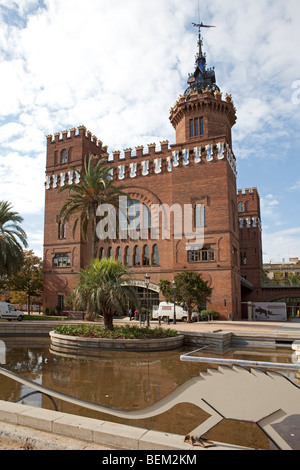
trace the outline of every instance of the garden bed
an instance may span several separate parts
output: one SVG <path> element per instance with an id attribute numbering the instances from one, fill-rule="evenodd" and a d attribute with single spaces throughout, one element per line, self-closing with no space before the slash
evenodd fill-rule
<path id="1" fill-rule="evenodd" d="M 54 331 L 65 335 L 76 336 L 87 338 L 119 339 L 154 339 L 172 337 L 178 336 L 178 332 L 174 330 L 169 329 L 157 328 L 141 327 L 134 325 L 115 326 L 113 330 L 109 330 L 100 325 L 64 325 L 56 327 Z"/>
<path id="2" fill-rule="evenodd" d="M 63 325 L 55 328 L 55 330 L 50 332 L 51 344 L 52 351 L 63 352 L 75 352 L 83 349 L 87 351 L 115 350 L 138 351 L 158 351 L 176 349 L 183 345 L 184 335 L 179 335 L 177 331 L 168 329 L 156 328 L 152 329 L 147 327 L 143 328 L 136 326 L 117 326 L 111 331 L 106 329 L 102 326 L 94 325 Z"/>

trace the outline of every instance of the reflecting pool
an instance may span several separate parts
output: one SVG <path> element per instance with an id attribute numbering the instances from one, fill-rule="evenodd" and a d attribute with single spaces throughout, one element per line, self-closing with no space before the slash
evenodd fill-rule
<path id="1" fill-rule="evenodd" d="M 3 367 L 27 379 L 32 380 L 49 388 L 94 403 L 124 410 L 142 409 L 158 401 L 166 396 L 191 377 L 205 371 L 209 365 L 204 363 L 182 362 L 180 358 L 181 354 L 191 351 L 191 348 L 182 348 L 175 351 L 154 353 L 106 352 L 99 358 L 88 358 L 83 355 L 78 358 L 63 356 L 50 351 L 50 341 L 46 338 L 6 339 L 6 363 Z M 125 420 L 76 406 L 67 402 L 54 399 L 60 411 L 162 431 L 185 435 L 195 428 L 208 417 L 204 411 L 193 405 L 182 404 L 159 416 L 143 420 Z M 227 420 L 215 430 L 210 431 L 210 439 L 257 448 L 272 449 L 272 444 L 253 423 L 239 423 Z M 257 361 L 292 363 L 292 351 L 290 346 L 280 347 L 248 349 L 244 350 L 240 347 L 229 351 L 218 357 L 252 358 Z M 12 402 L 16 401 L 33 390 L 9 378 L 0 375 L 0 399 Z M 36 394 L 22 400 L 23 404 L 52 409 L 54 404 L 45 395 Z M 285 372 L 290 380 L 297 382 L 297 373 L 289 371 Z"/>

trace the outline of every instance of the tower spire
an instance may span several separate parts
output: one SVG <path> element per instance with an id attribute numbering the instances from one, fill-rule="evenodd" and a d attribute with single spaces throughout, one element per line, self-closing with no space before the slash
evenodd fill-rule
<path id="1" fill-rule="evenodd" d="M 201 23 L 192 23 L 194 27 L 197 27 L 198 29 L 198 48 L 199 46 L 198 57 L 201 58 L 205 58 L 205 56 L 203 54 L 202 49 L 203 43 L 201 33 L 201 28 L 214 28 L 215 26 L 208 25 L 204 25 L 201 21 Z"/>
<path id="2" fill-rule="evenodd" d="M 195 69 L 194 73 L 189 75 L 188 84 L 189 86 L 185 93 L 185 94 L 189 94 L 194 91 L 200 91 L 206 88 L 211 88 L 212 91 L 219 90 L 215 82 L 216 82 L 214 69 L 206 69 L 206 56 L 203 52 L 203 42 L 201 32 L 201 28 L 213 28 L 216 26 L 206 25 L 202 23 L 192 23 L 194 27 L 198 27 L 198 51 L 196 55 Z"/>

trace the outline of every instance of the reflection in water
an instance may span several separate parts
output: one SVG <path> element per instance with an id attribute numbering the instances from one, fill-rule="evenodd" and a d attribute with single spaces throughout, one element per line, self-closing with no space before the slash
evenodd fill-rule
<path id="1" fill-rule="evenodd" d="M 206 369 L 208 364 L 180 362 L 180 354 L 190 351 L 185 348 L 174 351 L 157 353 L 107 352 L 100 358 L 88 359 L 84 358 L 78 359 L 63 357 L 49 352 L 49 339 L 28 338 L 24 339 L 6 339 L 6 369 L 50 388 L 87 401 L 115 408 L 127 410 L 141 409 L 159 401 L 191 377 Z M 81 408 L 63 401 L 55 400 L 60 411 L 157 430 L 185 435 L 209 417 L 204 411 L 193 405 L 182 404 L 159 416 L 143 420 L 124 420 Z M 207 437 L 230 443 L 258 448 L 271 449 L 271 444 L 256 425 L 249 423 L 238 423 L 225 420 Z M 292 349 L 282 347 L 252 352 L 239 350 L 226 353 L 226 357 L 246 358 L 258 361 L 281 362 L 291 362 Z M 13 402 L 31 391 L 13 380 L 0 375 L 0 399 Z M 54 409 L 51 401 L 40 393 L 24 399 L 23 403 L 40 407 Z M 289 372 L 289 378 L 294 379 Z"/>

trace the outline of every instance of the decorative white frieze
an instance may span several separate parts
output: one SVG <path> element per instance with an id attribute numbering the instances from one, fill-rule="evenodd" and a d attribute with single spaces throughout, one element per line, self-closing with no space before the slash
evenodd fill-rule
<path id="1" fill-rule="evenodd" d="M 157 174 L 161 173 L 162 169 L 162 159 L 160 158 L 158 158 L 154 160 L 155 167 L 154 172 Z"/>
<path id="2" fill-rule="evenodd" d="M 175 167 L 179 166 L 179 151 L 177 150 L 172 152 L 173 158 L 173 166 Z"/>
<path id="3" fill-rule="evenodd" d="M 79 184 L 80 182 L 80 175 L 79 171 L 75 171 L 75 184 Z"/>
<path id="4" fill-rule="evenodd" d="M 256 217 L 247 217 L 249 218 L 239 219 L 239 228 L 241 229 L 245 227 L 246 225 L 246 228 L 258 228 L 260 231 L 262 228 L 260 219 Z"/>
<path id="5" fill-rule="evenodd" d="M 73 180 L 73 171 L 69 171 L 68 174 L 68 184 L 72 184 Z"/>
<path id="6" fill-rule="evenodd" d="M 58 179 L 58 175 L 53 175 L 53 187 L 54 189 L 57 188 Z"/>
<path id="7" fill-rule="evenodd" d="M 231 168 L 235 175 L 237 175 L 236 162 L 233 154 L 228 144 L 226 144 L 226 157 L 231 167 Z"/>
<path id="8" fill-rule="evenodd" d="M 224 158 L 225 157 L 224 152 L 224 143 L 222 142 L 223 143 L 219 143 L 217 144 L 218 154 L 218 159 L 220 160 Z"/>
<path id="9" fill-rule="evenodd" d="M 118 168 L 118 178 L 119 180 L 123 180 L 125 177 L 125 165 L 120 165 Z"/>
<path id="10" fill-rule="evenodd" d="M 136 177 L 137 167 L 137 163 L 131 163 L 130 166 L 130 176 L 131 178 L 135 178 Z"/>
<path id="11" fill-rule="evenodd" d="M 194 158 L 195 163 L 200 163 L 201 161 L 201 147 L 195 147 L 194 150 L 195 156 L 195 160 Z"/>
<path id="12" fill-rule="evenodd" d="M 64 172 L 60 174 L 60 185 L 61 187 L 65 185 L 65 179 L 66 175 Z"/>
<path id="13" fill-rule="evenodd" d="M 149 160 L 145 160 L 147 161 L 143 161 L 142 164 L 142 175 L 145 176 L 149 174 Z"/>
<path id="14" fill-rule="evenodd" d="M 183 152 L 183 165 L 185 165 L 185 166 L 189 164 L 189 149 L 184 149 Z"/>
<path id="15" fill-rule="evenodd" d="M 181 164 L 179 158 L 180 152 L 179 150 L 174 150 L 171 155 L 164 157 L 158 157 L 152 160 L 151 158 L 138 163 L 136 162 L 133 163 L 125 162 L 117 167 L 117 178 L 121 180 L 125 179 L 127 174 L 125 169 L 129 167 L 129 178 L 136 178 L 138 173 L 138 169 L 140 169 L 140 176 L 146 176 L 150 174 L 150 161 L 152 161 L 154 165 L 154 173 L 159 174 L 164 171 L 171 172 L 173 167 L 177 167 Z M 72 184 L 74 177 L 76 184 L 79 184 L 81 179 L 81 174 L 78 170 L 72 171 L 70 171 L 51 176 L 46 176 L 45 186 L 47 190 L 51 187 L 56 188 L 59 186 L 63 186 L 66 184 Z M 237 175 L 236 164 L 235 158 L 228 144 L 223 142 L 216 143 L 218 161 L 226 158 L 235 175 Z M 182 149 L 182 162 L 183 166 L 191 165 L 190 152 L 194 151 L 192 164 L 193 163 L 199 164 L 202 160 L 202 146 L 198 146 L 193 149 Z M 214 148 L 213 144 L 205 145 L 206 155 L 206 161 L 210 162 L 214 160 Z M 258 219 L 251 219 L 251 226 L 260 227 L 260 223 Z M 109 172 L 109 179 L 113 179 L 114 175 L 114 171 L 112 168 Z M 243 220 L 241 219 L 239 223 L 241 228 L 243 227 Z"/>
<path id="16" fill-rule="evenodd" d="M 212 161 L 213 159 L 213 148 L 212 144 L 205 146 L 207 154 L 207 161 Z"/>

